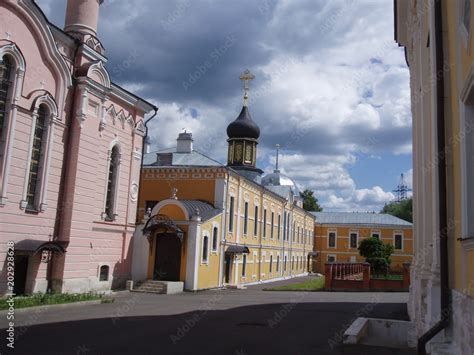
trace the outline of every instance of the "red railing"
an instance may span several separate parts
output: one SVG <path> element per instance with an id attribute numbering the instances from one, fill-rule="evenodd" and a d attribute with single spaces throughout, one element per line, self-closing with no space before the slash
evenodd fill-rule
<path id="1" fill-rule="evenodd" d="M 370 264 L 366 263 L 325 263 L 325 287 L 327 290 L 336 289 L 367 289 L 408 289 L 410 283 L 409 264 L 403 264 L 403 280 L 371 280 L 371 273 Z"/>

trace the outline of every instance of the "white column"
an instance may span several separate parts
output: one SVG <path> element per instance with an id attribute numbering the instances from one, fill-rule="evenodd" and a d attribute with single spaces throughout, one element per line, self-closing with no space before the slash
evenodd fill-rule
<path id="1" fill-rule="evenodd" d="M 200 252 L 199 254 L 201 227 L 201 217 L 197 216 L 194 216 L 189 225 L 187 236 L 187 254 L 186 267 L 185 284 L 184 286 L 186 290 L 193 290 L 193 291 L 198 289 L 198 282 L 199 258 Z"/>

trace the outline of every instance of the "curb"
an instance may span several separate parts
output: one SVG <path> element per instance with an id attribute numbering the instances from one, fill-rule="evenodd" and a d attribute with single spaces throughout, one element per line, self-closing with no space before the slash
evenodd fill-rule
<path id="1" fill-rule="evenodd" d="M 41 311 L 51 309 L 63 308 L 88 305 L 101 304 L 102 300 L 100 299 L 98 300 L 83 301 L 77 302 L 67 303 L 37 306 L 15 309 L 15 313 L 21 313 L 35 311 Z M 8 310 L 1 310 L 0 312 L 0 316 L 6 315 L 8 314 Z"/>

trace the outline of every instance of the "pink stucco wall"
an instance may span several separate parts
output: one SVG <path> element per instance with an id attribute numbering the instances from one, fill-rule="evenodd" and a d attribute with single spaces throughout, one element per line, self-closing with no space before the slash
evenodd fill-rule
<path id="1" fill-rule="evenodd" d="M 77 66 L 86 64 L 91 60 L 80 54 L 74 59 L 74 40 L 57 30 L 50 30 L 46 21 L 33 2 L 1 1 L 0 9 L 0 28 L 0 47 L 14 43 L 25 59 L 26 67 L 23 87 L 19 101 L 9 168 L 6 202 L 0 205 L 0 261 L 2 265 L 0 292 L 5 292 L 5 269 L 6 243 L 11 240 L 17 242 L 23 239 L 49 240 L 53 238 L 69 242 L 65 255 L 54 259 L 52 270 L 55 288 L 64 292 L 83 292 L 95 289 L 106 289 L 124 282 L 130 275 L 131 256 L 130 241 L 134 227 L 136 204 L 130 190 L 133 183 L 138 183 L 142 136 L 137 134 L 136 125 L 144 117 L 146 108 L 138 108 L 138 99 L 131 103 L 117 95 L 100 95 L 96 91 L 108 92 L 119 89 L 104 86 L 108 84 L 98 72 L 83 73 L 84 77 L 90 77 L 84 84 L 88 91 L 88 101 L 85 120 L 81 124 L 76 114 L 81 105 L 81 95 L 83 88 L 68 86 L 67 79 L 76 73 Z M 28 213 L 20 208 L 25 182 L 32 123 L 32 104 L 37 97 L 49 93 L 60 110 L 54 126 L 54 136 L 48 170 L 47 197 L 47 208 L 44 212 Z M 117 220 L 107 223 L 101 218 L 104 207 L 109 152 L 112 142 L 119 142 L 121 149 L 120 175 L 117 202 Z M 46 291 L 46 263 L 39 263 L 39 256 L 30 257 L 30 269 L 28 275 L 27 291 Z M 98 267 L 109 264 L 111 280 L 107 282 L 98 282 Z M 114 113 L 107 114 L 105 124 L 101 130 L 102 106 L 109 108 L 114 105 Z M 114 116 L 121 111 L 130 122 L 122 122 Z M 63 200 L 57 203 L 64 188 Z M 70 66 L 74 61 L 76 68 Z M 58 206 L 63 206 L 59 213 Z"/>

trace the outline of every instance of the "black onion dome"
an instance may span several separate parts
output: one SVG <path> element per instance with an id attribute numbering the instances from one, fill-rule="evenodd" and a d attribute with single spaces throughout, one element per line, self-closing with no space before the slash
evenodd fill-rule
<path id="1" fill-rule="evenodd" d="M 227 130 L 227 134 L 229 138 L 249 138 L 258 139 L 260 135 L 260 129 L 257 124 L 253 121 L 251 117 L 247 106 L 243 106 L 243 107 L 238 117 L 232 122 L 228 125 Z"/>

